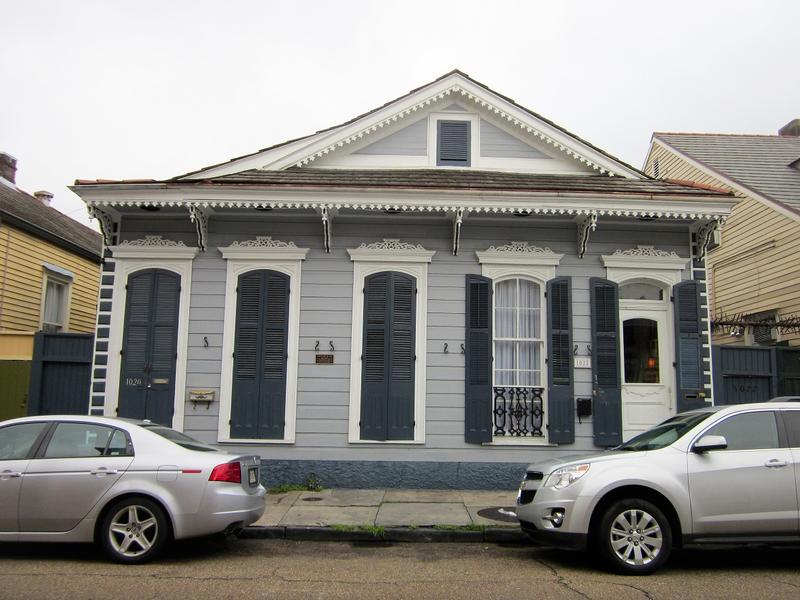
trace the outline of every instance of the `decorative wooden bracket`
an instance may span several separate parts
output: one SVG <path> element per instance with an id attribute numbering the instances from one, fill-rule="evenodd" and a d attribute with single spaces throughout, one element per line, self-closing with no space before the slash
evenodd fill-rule
<path id="1" fill-rule="evenodd" d="M 579 258 L 583 258 L 586 251 L 590 233 L 596 230 L 598 216 L 596 212 L 593 212 L 587 215 L 576 217 L 577 228 L 578 256 Z"/>
<path id="2" fill-rule="evenodd" d="M 115 227 L 119 222 L 119 216 L 116 211 L 89 205 L 87 209 L 90 217 L 98 220 L 105 246 L 112 246 L 116 244 L 115 236 L 116 232 Z"/>
<path id="3" fill-rule="evenodd" d="M 711 244 L 714 239 L 716 232 L 720 230 L 721 224 L 718 219 L 711 219 L 697 226 L 695 232 L 698 254 L 697 258 L 701 260 L 705 259 L 709 245 Z"/>
<path id="4" fill-rule="evenodd" d="M 199 207 L 194 205 L 189 205 L 188 209 L 191 222 L 195 225 L 197 235 L 198 247 L 201 251 L 205 251 L 207 247 L 208 233 L 208 221 L 209 217 L 212 212 L 211 209 Z"/>
<path id="5" fill-rule="evenodd" d="M 453 241 L 452 252 L 454 256 L 458 255 L 460 244 L 460 239 L 463 220 L 467 216 L 468 211 L 462 208 L 460 208 L 455 211 L 453 219 Z"/>
<path id="6" fill-rule="evenodd" d="M 321 215 L 322 226 L 323 230 L 323 248 L 325 253 L 331 253 L 332 235 L 332 222 L 335 210 L 328 208 L 327 206 L 323 206 L 319 211 Z"/>

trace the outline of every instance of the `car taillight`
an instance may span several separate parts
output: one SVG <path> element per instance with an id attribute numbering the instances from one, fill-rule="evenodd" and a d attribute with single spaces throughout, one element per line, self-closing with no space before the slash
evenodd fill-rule
<path id="1" fill-rule="evenodd" d="M 233 462 L 218 465 L 213 469 L 209 477 L 209 481 L 215 481 L 235 483 L 241 483 L 241 466 L 239 462 Z"/>

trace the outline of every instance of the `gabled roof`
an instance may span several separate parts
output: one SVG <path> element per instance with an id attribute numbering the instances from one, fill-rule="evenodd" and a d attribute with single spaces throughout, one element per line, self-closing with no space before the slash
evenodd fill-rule
<path id="1" fill-rule="evenodd" d="M 338 125 L 298 138 L 277 144 L 252 153 L 175 177 L 176 180 L 213 177 L 256 168 L 277 170 L 306 165 L 323 156 L 336 151 L 434 103 L 449 98 L 461 98 L 531 134 L 555 149 L 603 174 L 616 175 L 631 178 L 647 178 L 641 171 L 600 149 L 560 126 L 457 70 L 448 73 L 385 104 Z"/>
<path id="2" fill-rule="evenodd" d="M 760 197 L 784 207 L 800 216 L 800 171 L 794 166 L 800 158 L 800 136 L 720 134 L 674 133 L 657 132 L 653 134 L 653 143 L 659 143 L 696 162 L 699 167 L 722 180 L 741 193 L 756 198 Z"/>
<path id="3" fill-rule="evenodd" d="M 38 198 L 0 182 L 0 219 L 35 236 L 96 262 L 100 262 L 102 247 L 100 234 L 53 208 L 44 204 Z"/>

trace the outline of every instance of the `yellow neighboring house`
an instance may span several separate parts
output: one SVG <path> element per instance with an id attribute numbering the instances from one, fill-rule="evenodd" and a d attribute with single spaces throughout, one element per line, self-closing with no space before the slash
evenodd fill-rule
<path id="1" fill-rule="evenodd" d="M 16 160 L 8 154 L 0 153 L 0 382 L 4 391 L 0 403 L 0 420 L 24 413 L 34 336 L 37 331 L 92 333 L 95 329 L 102 246 L 100 234 L 70 218 L 50 206 L 51 194 L 47 192 L 26 193 L 16 186 Z"/>
<path id="2" fill-rule="evenodd" d="M 734 208 L 721 230 L 720 244 L 708 253 L 711 308 L 716 320 L 731 324 L 715 332 L 714 344 L 781 345 L 800 346 L 800 119 L 796 119 L 782 128 L 777 135 L 702 134 L 684 133 L 654 133 L 644 167 L 645 173 L 660 179 L 689 181 L 730 191 L 742 199 Z M 754 326 L 748 324 L 763 322 L 769 324 L 798 325 L 798 327 Z"/>

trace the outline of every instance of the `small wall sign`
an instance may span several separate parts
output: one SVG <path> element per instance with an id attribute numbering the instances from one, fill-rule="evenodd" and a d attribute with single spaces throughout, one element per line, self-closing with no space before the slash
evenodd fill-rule
<path id="1" fill-rule="evenodd" d="M 574 357 L 574 368 L 578 368 L 591 369 L 591 357 Z"/>
<path id="2" fill-rule="evenodd" d="M 315 357 L 316 364 L 334 364 L 334 354 L 317 354 Z"/>

